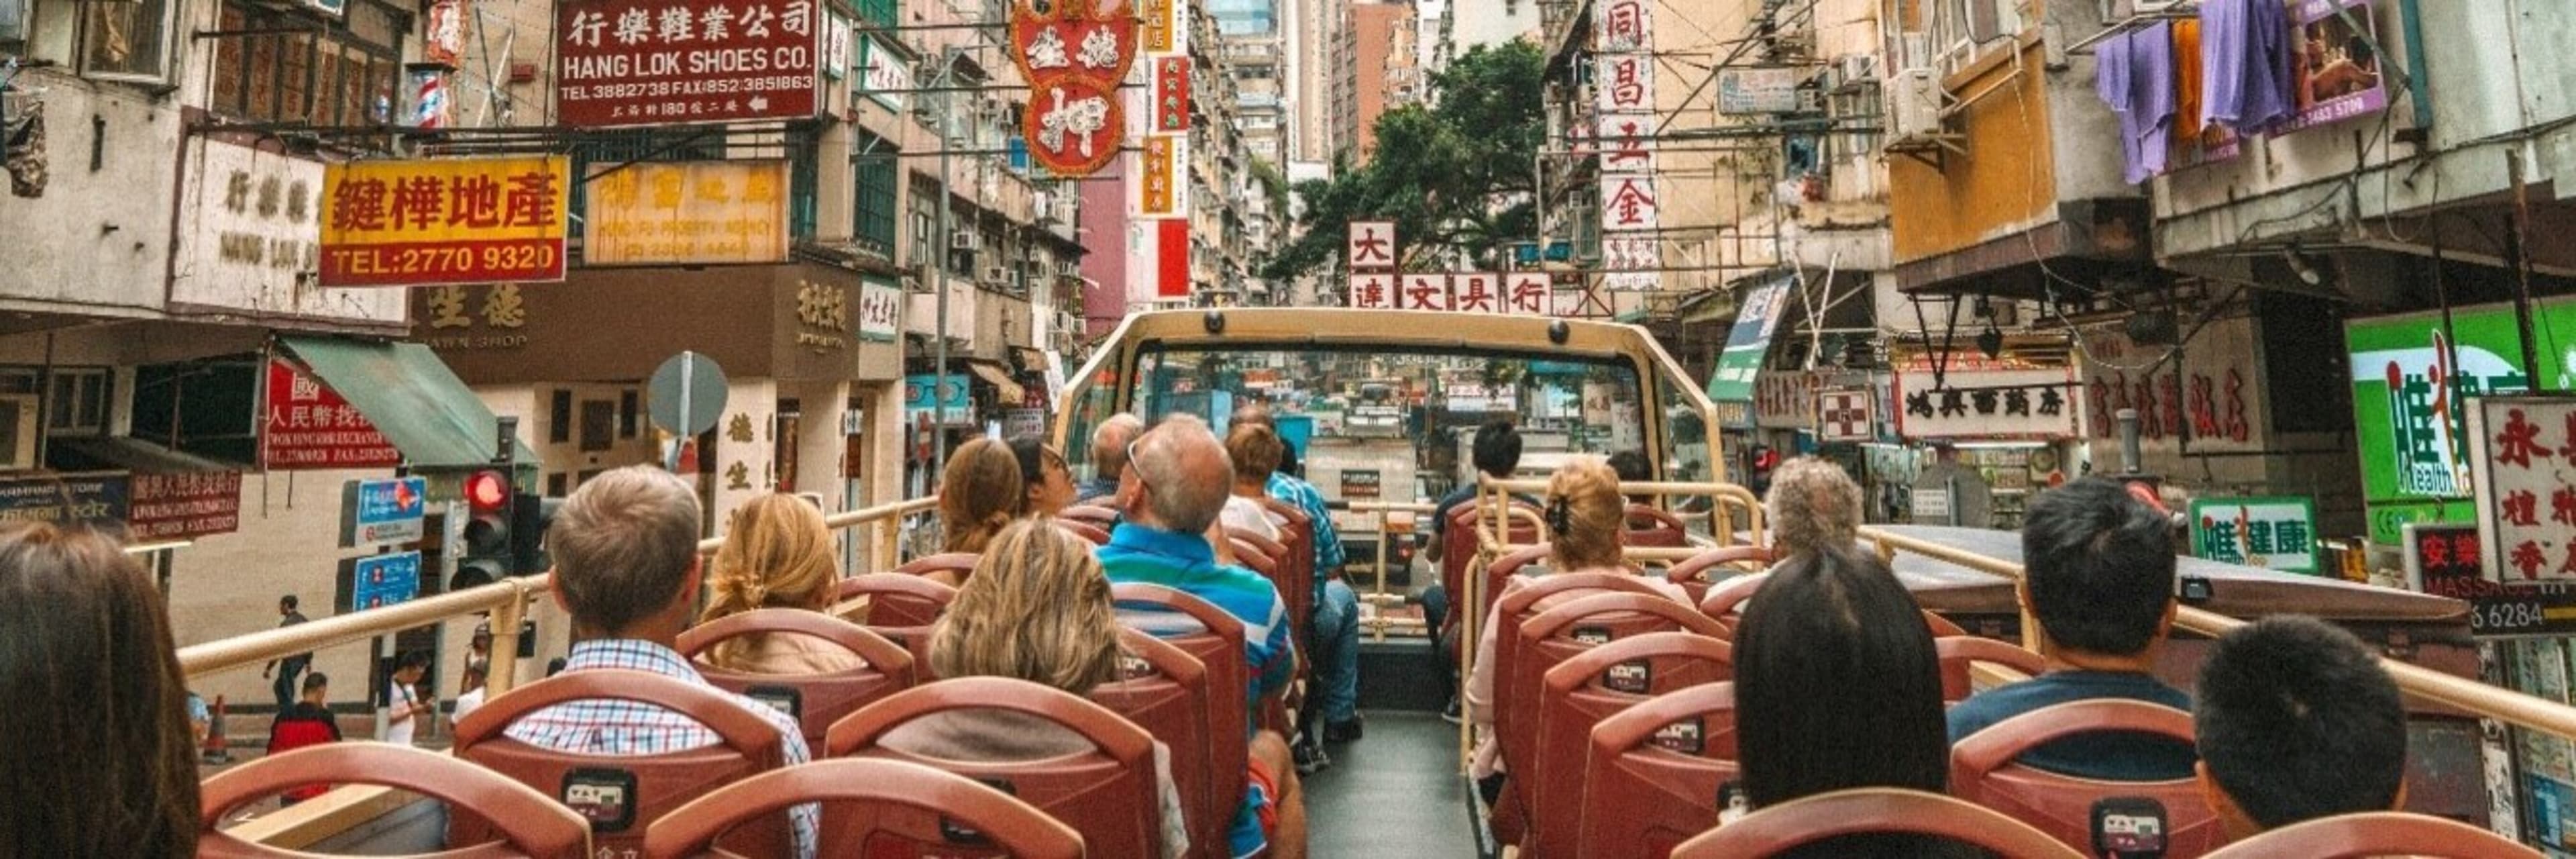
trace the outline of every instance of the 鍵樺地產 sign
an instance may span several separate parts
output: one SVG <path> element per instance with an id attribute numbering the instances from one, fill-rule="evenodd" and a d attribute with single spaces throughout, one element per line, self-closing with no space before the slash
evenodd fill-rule
<path id="1" fill-rule="evenodd" d="M 269 470 L 329 469 L 388 467 L 400 463 L 401 455 L 363 414 L 315 377 L 283 359 L 270 360 L 260 448 L 263 467 Z"/>
<path id="2" fill-rule="evenodd" d="M 2194 555 L 2206 560 L 2253 566 L 2280 572 L 2314 573 L 2319 571 L 2313 501 L 2299 496 L 2195 499 L 2189 507 Z"/>
<path id="3" fill-rule="evenodd" d="M 127 519 L 129 540 L 139 543 L 173 541 L 234 532 L 238 530 L 242 474 L 238 471 L 180 473 L 135 473 L 131 479 L 131 504 Z"/>
<path id="4" fill-rule="evenodd" d="M 637 126 L 805 118 L 817 114 L 821 81 L 820 14 L 813 0 L 685 0 L 673 4 L 638 0 L 567 0 L 557 4 L 557 121 L 573 127 Z"/>
<path id="5" fill-rule="evenodd" d="M 545 157 L 348 162 L 327 167 L 322 198 L 320 284 L 325 287 L 434 285 L 502 281 L 559 281 L 564 278 L 569 158 Z"/>

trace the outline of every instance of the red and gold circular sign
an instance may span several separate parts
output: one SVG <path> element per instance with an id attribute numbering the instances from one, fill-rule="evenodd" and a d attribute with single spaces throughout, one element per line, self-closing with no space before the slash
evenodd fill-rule
<path id="1" fill-rule="evenodd" d="M 1111 89 L 1124 81 L 1137 55 L 1137 23 L 1131 6 L 1124 0 L 1014 0 L 1009 25 L 1013 60 L 1034 90 L 1061 77 L 1079 77 Z"/>
<path id="2" fill-rule="evenodd" d="M 1088 176 L 1117 156 L 1124 139 L 1125 122 L 1115 86 L 1103 86 L 1083 76 L 1060 76 L 1032 86 L 1030 103 L 1023 112 L 1023 133 L 1034 161 L 1061 178 Z"/>

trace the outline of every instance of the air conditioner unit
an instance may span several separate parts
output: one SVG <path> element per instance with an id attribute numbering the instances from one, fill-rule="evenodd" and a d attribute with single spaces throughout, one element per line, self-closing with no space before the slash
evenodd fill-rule
<path id="1" fill-rule="evenodd" d="M 1940 88 L 1937 71 L 1925 65 L 1902 69 L 1892 80 L 1891 131 L 1898 140 L 1925 137 L 1941 132 L 1945 95 Z"/>
<path id="2" fill-rule="evenodd" d="M 1060 277 L 1069 278 L 1076 278 L 1080 276 L 1080 267 L 1078 262 L 1068 260 L 1058 264 L 1057 273 Z"/>
<path id="3" fill-rule="evenodd" d="M 1836 68 L 1839 86 L 1846 87 L 1868 82 L 1874 82 L 1878 73 L 1877 56 L 1870 54 L 1851 54 L 1839 58 Z"/>
<path id="4" fill-rule="evenodd" d="M 1012 275 L 1010 270 L 1003 266 L 988 266 L 985 271 L 985 280 L 990 283 L 999 284 L 1004 284 L 1012 282 Z"/>
<path id="5" fill-rule="evenodd" d="M 951 249 L 958 251 L 980 251 L 982 247 L 980 234 L 972 231 L 953 231 L 950 240 Z"/>

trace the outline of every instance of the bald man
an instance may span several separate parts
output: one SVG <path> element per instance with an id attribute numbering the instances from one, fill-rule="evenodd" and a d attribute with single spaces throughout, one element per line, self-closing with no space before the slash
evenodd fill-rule
<path id="1" fill-rule="evenodd" d="M 1247 690 L 1251 712 L 1258 712 L 1264 699 L 1284 692 L 1295 672 L 1295 657 L 1285 605 L 1271 581 L 1246 568 L 1220 561 L 1205 534 L 1216 522 L 1230 491 L 1233 470 L 1224 449 L 1203 420 L 1173 415 L 1140 437 L 1113 498 L 1123 519 L 1097 554 L 1110 582 L 1162 585 L 1200 597 L 1244 621 L 1246 657 L 1253 679 Z M 1248 788 L 1229 838 L 1231 856 L 1249 856 L 1266 848 L 1279 859 L 1302 859 L 1305 837 L 1304 813 L 1291 753 L 1283 737 L 1264 730 L 1254 735 L 1248 767 Z M 1121 605 L 1121 621 L 1158 636 L 1198 632 L 1199 625 L 1183 614 L 1154 607 Z"/>
<path id="2" fill-rule="evenodd" d="M 1117 493 L 1121 477 L 1127 466 L 1127 448 L 1145 429 L 1143 421 L 1133 414 L 1119 413 L 1103 421 L 1094 431 L 1091 439 L 1090 458 L 1093 468 L 1093 476 L 1079 485 L 1076 497 L 1077 503 L 1089 504 L 1110 498 Z"/>

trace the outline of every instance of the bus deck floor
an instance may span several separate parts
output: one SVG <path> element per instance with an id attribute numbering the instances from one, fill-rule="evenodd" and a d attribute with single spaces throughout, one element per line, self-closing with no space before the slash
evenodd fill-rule
<path id="1" fill-rule="evenodd" d="M 1309 827 L 1309 854 L 1317 859 L 1360 859 L 1364 857 L 1470 857 L 1476 854 L 1469 829 L 1464 777 L 1458 771 L 1457 727 L 1426 711 L 1367 711 L 1366 737 L 1354 743 L 1328 746 L 1333 766 L 1307 777 L 1304 785 Z"/>

